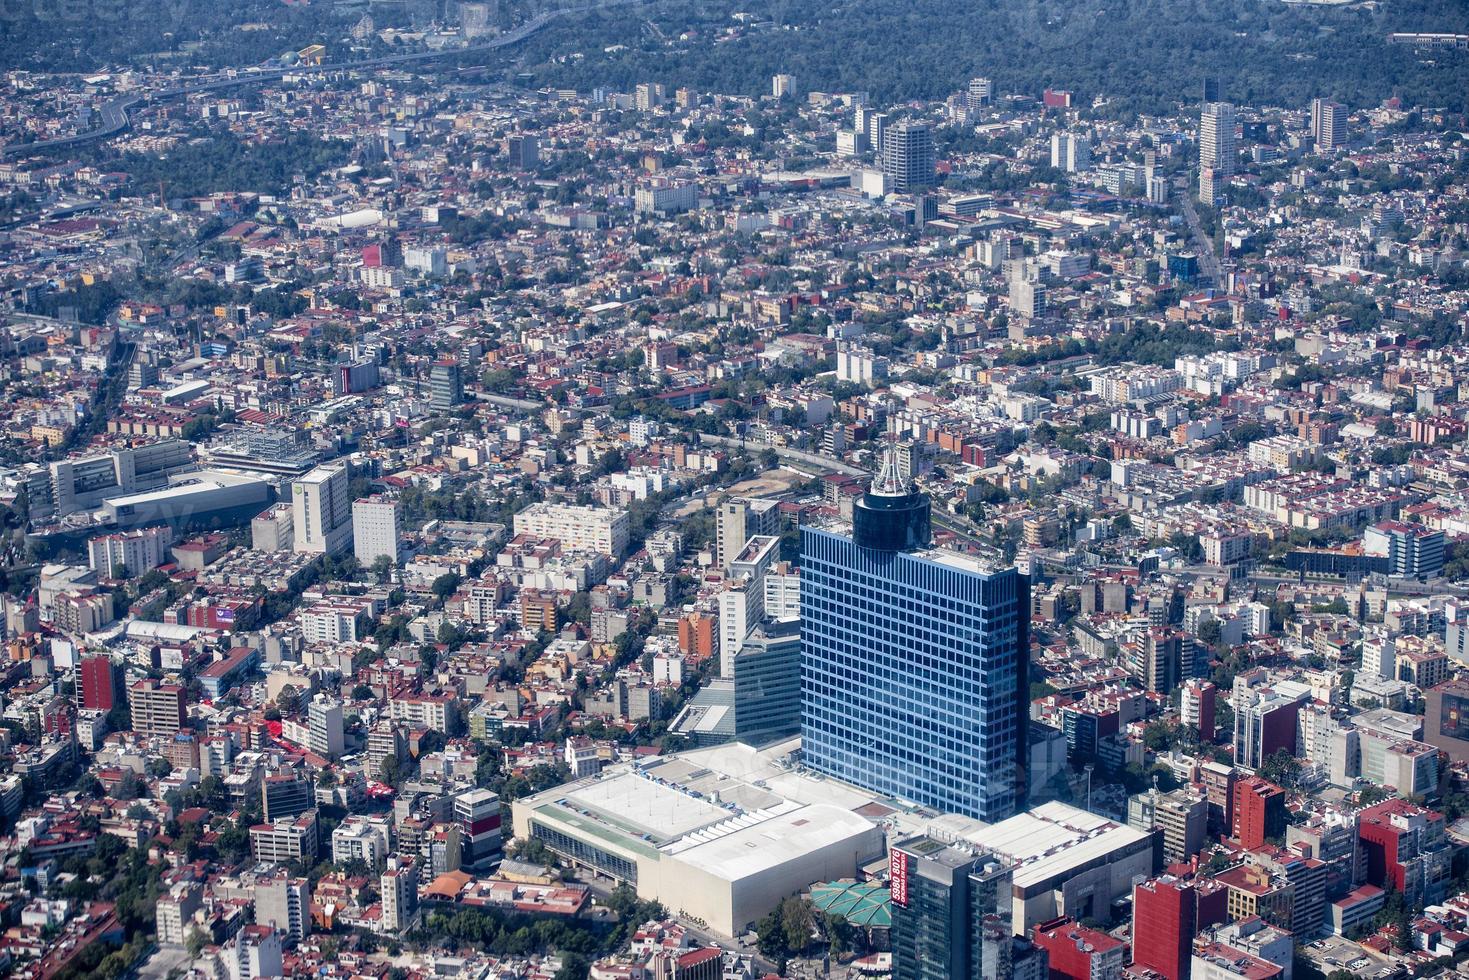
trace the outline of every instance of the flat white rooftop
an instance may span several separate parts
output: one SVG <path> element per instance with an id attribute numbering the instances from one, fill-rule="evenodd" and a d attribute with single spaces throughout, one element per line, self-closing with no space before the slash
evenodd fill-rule
<path id="1" fill-rule="evenodd" d="M 1020 888 L 1043 883 L 1124 849 L 1143 844 L 1151 835 L 1056 801 L 993 825 L 961 815 L 941 813 L 879 795 L 795 766 L 790 756 L 801 746 L 799 737 L 758 749 L 736 742 L 606 769 L 601 775 L 542 792 L 522 803 L 545 813 L 560 809 L 566 819 L 634 847 L 654 848 L 720 878 L 735 882 L 869 830 L 876 824 L 897 838 L 925 834 L 943 839 L 967 841 L 997 854 L 1015 868 L 1015 885 Z"/>
<path id="2" fill-rule="evenodd" d="M 790 805 L 782 812 L 756 811 L 736 820 L 726 833 L 718 833 L 722 828 L 711 828 L 664 850 L 687 864 L 723 880 L 738 881 L 781 866 L 823 849 L 872 832 L 871 822 L 849 811 L 829 805 L 803 806 Z"/>
<path id="3" fill-rule="evenodd" d="M 628 770 L 593 781 L 574 785 L 563 797 L 575 805 L 594 811 L 609 822 L 621 825 L 635 833 L 646 834 L 658 843 L 677 838 L 728 818 L 731 813 L 723 807 L 679 789 Z"/>
<path id="4" fill-rule="evenodd" d="M 137 493 L 106 498 L 105 504 L 113 507 L 134 506 L 162 501 L 169 501 L 196 493 L 203 493 L 233 487 L 265 483 L 256 477 L 215 470 L 200 470 L 171 475 L 169 486 Z"/>
<path id="5" fill-rule="evenodd" d="M 991 575 L 1001 570 L 999 564 L 992 560 L 981 556 L 963 553 L 946 548 L 929 548 L 914 552 L 915 556 L 943 565 L 978 575 Z"/>
<path id="6" fill-rule="evenodd" d="M 1061 802 L 1050 802 L 976 832 L 963 834 L 965 839 L 999 854 L 1014 866 L 1014 883 L 1017 889 L 1041 883 L 1077 867 L 1144 840 L 1149 834 Z"/>

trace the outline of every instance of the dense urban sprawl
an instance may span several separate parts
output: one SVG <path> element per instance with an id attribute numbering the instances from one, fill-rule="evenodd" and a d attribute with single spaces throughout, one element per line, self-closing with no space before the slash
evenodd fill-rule
<path id="1" fill-rule="evenodd" d="M 1462 105 L 1247 102 L 1211 76 L 1159 113 L 1117 112 L 1107 93 L 1012 90 L 981 76 L 941 101 L 890 104 L 779 72 L 759 98 L 666 81 L 563 90 L 493 65 L 571 13 L 465 2 L 428 27 L 362 15 L 342 37 L 243 65 L 161 63 L 78 74 L 14 68 L 0 78 L 0 608 L 0 973 L 20 977 L 749 980 L 760 977 L 1292 980 L 1469 975 L 1469 131 Z M 714 30 L 646 34 L 667 49 L 745 43 L 776 26 L 741 12 Z M 1469 73 L 1469 35 L 1393 33 L 1386 47 Z"/>

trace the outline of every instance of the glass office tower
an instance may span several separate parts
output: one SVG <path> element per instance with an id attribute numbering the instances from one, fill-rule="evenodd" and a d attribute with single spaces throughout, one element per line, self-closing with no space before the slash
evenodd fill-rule
<path id="1" fill-rule="evenodd" d="M 801 701 L 799 623 L 793 620 L 767 620 L 752 632 L 735 658 L 734 695 L 736 740 L 759 746 L 799 735 Z"/>
<path id="2" fill-rule="evenodd" d="M 967 555 L 926 549 L 929 539 L 928 500 L 900 481 L 890 458 L 870 491 L 855 507 L 853 536 L 810 527 L 801 530 L 801 587 L 802 747 L 803 762 L 812 769 L 899 799 L 993 822 L 1012 816 L 1023 806 L 1028 720 L 1029 581 L 1013 568 L 988 569 Z"/>

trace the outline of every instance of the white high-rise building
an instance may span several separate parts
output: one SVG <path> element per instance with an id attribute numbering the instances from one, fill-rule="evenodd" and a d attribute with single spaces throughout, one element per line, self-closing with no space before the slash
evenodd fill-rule
<path id="1" fill-rule="evenodd" d="M 230 980 L 255 980 L 259 978 L 284 977 L 281 935 L 268 925 L 245 925 L 221 954 Z"/>
<path id="2" fill-rule="evenodd" d="M 1050 155 L 1050 167 L 1057 169 L 1065 169 L 1071 139 L 1070 134 L 1062 132 L 1052 133 Z"/>
<path id="3" fill-rule="evenodd" d="M 799 617 L 799 595 L 800 573 L 799 568 L 787 562 L 776 562 L 767 572 L 764 578 L 764 607 L 766 617 L 773 620 L 785 620 Z"/>
<path id="4" fill-rule="evenodd" d="M 1347 110 L 1345 106 L 1332 100 L 1318 99 L 1313 100 L 1311 110 L 1311 124 L 1316 152 L 1324 154 L 1330 153 L 1346 144 Z"/>
<path id="5" fill-rule="evenodd" d="M 1225 190 L 1225 178 L 1217 171 L 1211 167 L 1204 166 L 1199 169 L 1198 197 L 1201 202 L 1212 207 L 1221 200 Z"/>
<path id="6" fill-rule="evenodd" d="M 1396 662 L 1396 639 L 1383 627 L 1368 628 L 1362 640 L 1361 651 L 1361 671 L 1363 675 L 1372 677 L 1393 678 L 1397 677 Z"/>
<path id="7" fill-rule="evenodd" d="M 1091 141 L 1086 137 L 1068 133 L 1059 132 L 1052 135 L 1051 150 L 1051 166 L 1069 173 L 1083 172 L 1091 168 Z"/>
<path id="8" fill-rule="evenodd" d="M 730 498 L 720 503 L 716 517 L 716 546 L 715 563 L 719 568 L 728 570 L 731 563 L 749 539 L 758 535 L 778 535 L 780 531 L 779 501 L 772 499 L 748 498 Z"/>
<path id="9" fill-rule="evenodd" d="M 877 112 L 870 112 L 866 115 L 868 143 L 878 156 L 880 161 L 884 151 L 884 143 L 890 124 L 890 118 L 887 113 Z"/>
<path id="10" fill-rule="evenodd" d="M 308 716 L 309 748 L 314 754 L 334 759 L 343 753 L 345 745 L 342 702 L 317 693 L 308 705 Z"/>
<path id="11" fill-rule="evenodd" d="M 720 663 L 720 676 L 732 677 L 734 659 L 754 625 L 759 622 L 763 609 L 763 582 L 738 581 L 729 584 L 728 588 L 719 595 Z"/>
<path id="12" fill-rule="evenodd" d="M 848 158 L 856 157 L 866 152 L 868 147 L 865 133 L 853 130 L 838 130 L 836 135 L 837 141 L 837 153 L 839 157 Z"/>
<path id="13" fill-rule="evenodd" d="M 412 856 L 396 856 L 388 859 L 387 867 L 380 878 L 380 887 L 382 907 L 382 931 L 389 933 L 399 933 L 411 925 L 418 908 L 418 870 Z"/>
<path id="14" fill-rule="evenodd" d="M 1148 177 L 1146 190 L 1149 203 L 1161 204 L 1167 202 L 1169 195 L 1169 185 L 1166 179 L 1160 176 Z"/>
<path id="15" fill-rule="evenodd" d="M 183 945 L 194 926 L 194 914 L 202 905 L 203 889 L 197 882 L 175 882 L 158 900 L 154 909 L 158 942 L 176 945 Z"/>
<path id="16" fill-rule="evenodd" d="M 352 540 L 352 516 L 348 489 L 349 481 L 347 467 L 341 462 L 316 467 L 296 481 L 292 488 L 294 550 L 299 553 L 339 554 L 349 546 Z"/>
<path id="17" fill-rule="evenodd" d="M 257 882 L 254 889 L 255 921 L 257 925 L 270 926 L 278 931 L 287 945 L 298 943 L 310 932 L 310 885 L 307 879 L 279 874 Z"/>
<path id="18" fill-rule="evenodd" d="M 837 380 L 858 384 L 871 385 L 880 383 L 886 379 L 889 373 L 890 363 L 887 358 L 876 354 L 870 349 L 850 342 L 842 342 L 838 344 L 837 359 Z"/>
<path id="19" fill-rule="evenodd" d="M 1044 284 L 1025 277 L 1018 277 L 1010 281 L 1009 295 L 1011 311 L 1016 315 L 1028 320 L 1044 316 L 1047 308 L 1047 290 Z"/>
<path id="20" fill-rule="evenodd" d="M 447 251 L 441 248 L 427 247 L 408 247 L 403 250 L 403 264 L 406 269 L 419 272 L 428 277 L 441 277 L 447 275 Z"/>
<path id="21" fill-rule="evenodd" d="M 396 501 L 382 496 L 373 496 L 354 501 L 352 508 L 352 521 L 354 552 L 357 561 L 368 568 L 380 557 L 386 557 L 396 563 L 401 559 L 401 549 L 399 529 L 399 509 Z"/>
<path id="22" fill-rule="evenodd" d="M 976 110 L 992 102 L 993 92 L 992 79 L 981 77 L 970 79 L 966 90 L 965 99 L 967 107 L 971 110 Z"/>
<path id="23" fill-rule="evenodd" d="M 635 108 L 641 112 L 649 112 L 659 108 L 663 105 L 667 97 L 665 86 L 660 83 L 641 83 L 636 86 L 635 93 Z"/>
<path id="24" fill-rule="evenodd" d="M 728 589 L 720 595 L 720 652 L 722 676 L 733 677 L 735 658 L 749 635 L 765 616 L 765 576 L 779 554 L 779 537 L 758 535 L 749 538 L 741 552 L 732 559 L 729 566 L 731 582 Z"/>
<path id="25" fill-rule="evenodd" d="M 1235 109 L 1230 103 L 1217 102 L 1206 105 L 1201 117 L 1199 133 L 1199 166 L 1212 170 L 1216 178 L 1226 178 L 1234 174 L 1236 163 L 1235 127 Z"/>

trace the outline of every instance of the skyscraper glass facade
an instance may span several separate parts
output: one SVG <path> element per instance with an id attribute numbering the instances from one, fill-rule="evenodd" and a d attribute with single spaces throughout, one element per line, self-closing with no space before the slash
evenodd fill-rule
<path id="1" fill-rule="evenodd" d="M 1013 568 L 989 571 L 959 553 L 863 547 L 845 535 L 817 528 L 801 529 L 802 746 L 804 763 L 812 769 L 900 799 L 993 822 L 1013 815 L 1022 805 L 1027 730 L 1029 582 Z"/>
<path id="2" fill-rule="evenodd" d="M 753 745 L 762 745 L 798 734 L 800 729 L 801 684 L 799 630 L 796 621 L 768 621 L 753 632 L 735 658 L 734 695 L 736 738 Z"/>
<path id="3" fill-rule="evenodd" d="M 1014 961 L 1017 950 L 1012 927 L 1012 872 L 992 856 L 953 847 L 925 836 L 897 843 L 890 852 L 890 872 L 895 884 L 893 888 L 891 941 L 894 980 L 991 980 L 1018 976 Z"/>

